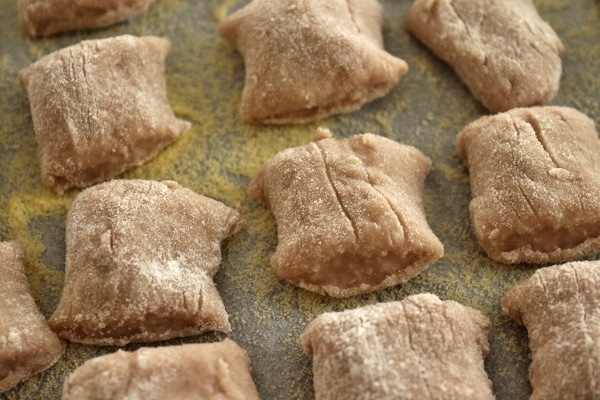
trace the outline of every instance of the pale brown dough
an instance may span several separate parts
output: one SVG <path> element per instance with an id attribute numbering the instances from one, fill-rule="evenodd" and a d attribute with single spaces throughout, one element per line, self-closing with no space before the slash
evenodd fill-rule
<path id="1" fill-rule="evenodd" d="M 218 31 L 243 56 L 246 70 L 245 84 L 242 95 L 240 114 L 243 121 L 255 123 L 303 123 L 323 118 L 330 115 L 357 110 L 365 103 L 385 95 L 408 70 L 407 64 L 402 60 L 391 55 L 384 50 L 381 30 L 383 21 L 381 5 L 375 0 L 307 0 L 254 0 L 248 5 L 234 13 L 221 23 Z"/>
<path id="2" fill-rule="evenodd" d="M 24 267 L 25 259 L 25 249 L 22 243 L 16 241 L 0 243 L 0 393 L 7 391 L 22 381 L 54 365 L 65 351 L 66 344 L 58 338 L 56 334 L 51 331 L 44 317 L 38 308 L 31 294 Z"/>
<path id="3" fill-rule="evenodd" d="M 547 104 L 558 92 L 562 68 L 560 54 L 564 49 L 561 40 L 553 30 L 538 14 L 534 4 L 531 0 L 415 0 L 407 15 L 406 28 L 443 60 L 452 67 L 478 100 L 491 112 L 496 113 L 514 108 Z"/>
<path id="4" fill-rule="evenodd" d="M 492 384 L 484 370 L 484 359 L 489 352 L 488 335 L 491 323 L 481 312 L 452 301 L 442 301 L 434 294 L 420 294 L 407 297 L 402 301 L 365 306 L 354 310 L 326 313 L 319 316 L 308 325 L 300 339 L 305 351 L 313 360 L 315 398 L 319 400 L 332 399 L 360 400 L 365 399 L 392 400 L 415 399 L 423 400 L 493 399 Z"/>
<path id="5" fill-rule="evenodd" d="M 171 48 L 169 40 L 156 37 L 136 37 L 125 35 L 113 38 L 87 41 L 57 51 L 46 56 L 19 72 L 19 79 L 28 94 L 41 164 L 41 172 L 44 183 L 56 192 L 61 193 L 71 187 L 85 187 L 111 178 L 154 157 L 159 151 L 177 139 L 190 128 L 190 123 L 175 118 L 167 99 L 165 77 L 165 59 Z"/>
<path id="6" fill-rule="evenodd" d="M 574 260 L 600 251 L 600 141 L 593 121 L 578 111 L 570 108 L 545 106 L 512 110 L 506 113 L 483 117 L 466 126 L 457 137 L 458 154 L 469 169 L 472 199 L 469 205 L 473 229 L 482 247 L 491 258 L 501 263 L 555 263 Z"/>
<path id="7" fill-rule="evenodd" d="M 329 130 L 318 128 L 314 142 L 307 145 L 282 151 L 262 166 L 250 184 L 249 193 L 252 197 L 260 199 L 273 213 L 277 222 L 278 246 L 270 261 L 277 275 L 305 289 L 336 297 L 346 297 L 377 290 L 404 282 L 415 276 L 443 255 L 443 246 L 427 224 L 422 202 L 422 193 L 425 179 L 432 161 L 415 148 L 372 134 L 358 135 L 338 140 L 332 138 Z"/>
<path id="8" fill-rule="evenodd" d="M 219 202 L 180 187 L 174 182 L 162 182 L 135 180 L 115 180 L 83 190 L 75 199 L 67 214 L 65 285 L 58 307 L 49 321 L 50 326 L 61 337 L 75 342 L 104 345 L 123 345 L 130 342 L 148 342 L 198 334 L 211 330 L 230 331 L 227 313 L 212 279 L 221 261 L 221 241 L 239 230 L 244 222 L 236 211 Z"/>
<path id="9" fill-rule="evenodd" d="M 153 348 L 142 348 L 133 352 L 118 351 L 114 353 L 89 360 L 70 374 L 63 386 L 62 400 L 121 400 L 129 399 L 162 400 L 166 399 L 191 400 L 259 400 L 259 395 L 250 374 L 250 361 L 245 351 L 229 338 L 216 343 L 191 344 Z"/>
<path id="10" fill-rule="evenodd" d="M 59 33 L 72 31 L 93 29 L 105 27 L 124 21 L 139 13 L 145 11 L 154 0 L 18 0 L 19 15 L 22 24 L 29 35 L 33 37 L 48 36 Z"/>
<path id="11" fill-rule="evenodd" d="M 600 290 L 600 261 L 575 262 L 538 269 L 530 278 L 519 283 L 509 290 L 502 300 L 503 312 L 527 328 L 532 358 L 529 373 L 529 377 L 533 390 L 530 400 L 600 399 L 600 298 L 598 294 Z"/>

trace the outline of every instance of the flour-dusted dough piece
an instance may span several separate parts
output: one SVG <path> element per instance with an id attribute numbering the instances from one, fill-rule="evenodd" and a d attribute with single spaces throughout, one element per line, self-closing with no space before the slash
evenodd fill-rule
<path id="1" fill-rule="evenodd" d="M 165 70 L 165 59 L 172 46 L 168 40 L 156 37 L 136 37 L 126 35 L 118 37 L 84 42 L 52 53 L 19 72 L 19 79 L 28 94 L 41 161 L 42 178 L 47 186 L 60 193 L 71 187 L 85 187 L 111 178 L 150 159 L 190 128 L 190 123 L 175 118 L 166 95 Z"/>
<path id="2" fill-rule="evenodd" d="M 547 104 L 558 92 L 562 70 L 560 54 L 564 49 L 560 39 L 549 25 L 540 18 L 532 0 L 416 0 L 407 14 L 406 27 L 438 56 L 452 67 L 478 100 L 492 113 L 506 111 L 513 108 Z"/>
<path id="3" fill-rule="evenodd" d="M 385 95 L 408 70 L 407 64 L 402 60 L 391 55 L 384 50 L 381 30 L 383 21 L 381 5 L 375 0 L 307 0 L 253 0 L 250 4 L 234 13 L 221 23 L 218 31 L 243 56 L 246 69 L 245 84 L 242 95 L 240 115 L 243 121 L 257 123 L 304 123 L 335 114 L 357 110 L 365 103 Z"/>
<path id="4" fill-rule="evenodd" d="M 215 200 L 202 196 L 169 181 L 115 180 L 86 189 L 76 197 L 67 215 L 66 240 L 66 265 L 65 286 L 57 309 L 49 321 L 50 326 L 60 337 L 76 342 L 104 345 L 123 345 L 129 342 L 148 342 L 198 334 L 211 330 L 230 331 L 227 313 L 212 279 L 221 261 L 221 241 L 239 230 L 242 224 L 241 216 L 234 210 Z"/>
<path id="5" fill-rule="evenodd" d="M 66 346 L 50 329 L 44 317 L 39 310 L 31 294 L 24 267 L 25 257 L 25 248 L 20 242 L 0 242 L 0 393 L 7 391 L 20 382 L 52 366 L 62 355 Z"/>
<path id="6" fill-rule="evenodd" d="M 259 395 L 250 374 L 250 361 L 245 351 L 229 338 L 216 343 L 191 344 L 153 348 L 142 348 L 133 352 L 118 351 L 114 353 L 88 360 L 68 377 L 63 387 L 62 400 L 114 400 L 127 399 L 162 400 L 166 399 L 191 400 L 259 400 Z"/>
<path id="7" fill-rule="evenodd" d="M 504 263 L 555 263 L 574 260 L 600 251 L 600 141 L 592 120 L 580 112 L 570 108 L 545 106 L 519 109 L 478 119 L 464 128 L 457 138 L 458 154 L 469 169 L 472 195 L 470 210 L 473 229 L 482 247 L 492 259 Z"/>
<path id="8" fill-rule="evenodd" d="M 106 27 L 128 19 L 137 14 L 145 11 L 154 0 L 18 0 L 18 4 L 20 19 L 28 34 L 33 37 L 49 36 L 57 33 Z"/>
<path id="9" fill-rule="evenodd" d="M 308 325 L 300 339 L 305 352 L 313 358 L 315 399 L 392 399 L 396 400 L 409 399 L 493 399 L 492 384 L 484 369 L 484 359 L 489 352 L 488 335 L 491 323 L 481 312 L 452 301 L 442 301 L 434 294 L 421 294 L 408 297 L 400 302 L 381 303 L 347 311 L 322 314 Z"/>
<path id="10" fill-rule="evenodd" d="M 600 399 L 600 298 L 597 294 L 600 290 L 600 261 L 575 262 L 538 269 L 530 278 L 519 283 L 509 290 L 502 300 L 503 312 L 527 328 L 532 355 L 529 376 L 533 390 L 530 400 Z"/>
<path id="11" fill-rule="evenodd" d="M 314 143 L 286 150 L 279 153 L 260 168 L 250 185 L 249 192 L 251 196 L 259 199 L 272 210 L 278 225 L 278 247 L 270 259 L 277 275 L 305 289 L 336 297 L 345 297 L 377 290 L 404 282 L 413 277 L 442 256 L 443 246 L 427 224 L 422 202 L 424 181 L 432 162 L 417 149 L 373 134 L 358 135 L 338 140 L 332 138 L 329 130 L 318 128 Z"/>

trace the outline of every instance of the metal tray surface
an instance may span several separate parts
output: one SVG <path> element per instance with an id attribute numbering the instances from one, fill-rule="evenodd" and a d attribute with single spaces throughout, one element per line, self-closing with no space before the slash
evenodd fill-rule
<path id="1" fill-rule="evenodd" d="M 530 355 L 526 330 L 501 314 L 500 299 L 511 286 L 534 273 L 535 265 L 506 266 L 493 262 L 483 253 L 471 230 L 468 209 L 470 197 L 468 173 L 458 158 L 455 149 L 456 134 L 468 123 L 487 113 L 449 67 L 404 30 L 404 19 L 412 1 L 382 0 L 385 10 L 384 35 L 385 47 L 390 53 L 406 60 L 411 68 L 387 96 L 364 106 L 360 111 L 336 116 L 306 125 L 266 126 L 241 124 L 238 112 L 244 76 L 243 60 L 217 33 L 218 22 L 233 10 L 248 2 L 240 0 L 156 0 L 147 11 L 124 23 L 96 31 L 61 35 L 43 39 L 29 39 L 19 23 L 16 0 L 0 0 L 0 240 L 23 239 L 27 248 L 27 274 L 35 300 L 46 317 L 50 317 L 58 302 L 64 281 L 65 235 L 65 215 L 77 189 L 60 196 L 43 187 L 28 99 L 17 80 L 18 70 L 49 53 L 85 39 L 102 38 L 124 34 L 161 36 L 170 39 L 174 46 L 167 60 L 167 83 L 169 100 L 177 115 L 194 123 L 188 133 L 149 162 L 120 177 L 175 181 L 197 192 L 216 199 L 240 211 L 246 221 L 246 228 L 223 244 L 223 262 L 215 280 L 229 314 L 233 330 L 229 335 L 213 333 L 147 345 L 151 346 L 216 341 L 228 336 L 248 351 L 252 364 L 252 374 L 263 399 L 314 399 L 311 359 L 304 355 L 298 339 L 307 324 L 321 312 L 351 309 L 363 305 L 402 299 L 411 294 L 427 292 L 479 309 L 491 319 L 490 339 L 491 350 L 485 365 L 498 400 L 527 399 L 531 392 L 527 377 Z M 277 243 L 275 222 L 269 210 L 247 196 L 248 183 L 261 164 L 283 149 L 308 143 L 319 125 L 330 128 L 337 138 L 369 131 L 417 147 L 434 162 L 425 184 L 424 201 L 429 224 L 445 246 L 445 256 L 414 279 L 396 287 L 344 300 L 328 298 L 305 291 L 275 277 L 268 260 Z M 540 15 L 553 27 L 565 44 L 561 89 L 551 104 L 574 107 L 600 123 L 600 2 L 596 0 L 535 0 Z M 58 399 L 65 377 L 88 358 L 116 351 L 115 347 L 96 347 L 70 343 L 58 364 L 0 396 L 5 399 Z M 141 347 L 141 343 L 124 347 L 129 351 Z"/>

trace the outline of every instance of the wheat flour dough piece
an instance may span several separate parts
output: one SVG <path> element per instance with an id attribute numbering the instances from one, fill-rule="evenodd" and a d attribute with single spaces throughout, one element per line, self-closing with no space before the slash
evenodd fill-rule
<path id="1" fill-rule="evenodd" d="M 408 70 L 407 63 L 384 51 L 382 35 L 382 7 L 377 0 L 335 0 L 331 1 L 311 0 L 255 0 L 229 16 L 219 27 L 219 32 L 243 57 L 246 70 L 245 82 L 241 102 L 240 116 L 243 121 L 254 123 L 304 123 L 335 114 L 358 110 L 363 104 L 385 95 Z"/>
<path id="2" fill-rule="evenodd" d="M 556 265 L 539 269 L 530 277 L 511 288 L 502 299 L 502 309 L 504 313 L 527 328 L 532 360 L 529 371 L 529 377 L 533 390 L 530 400 L 600 399 L 600 299 L 597 294 L 600 289 L 600 261 L 583 261 Z"/>
<path id="3" fill-rule="evenodd" d="M 154 0 L 18 0 L 18 5 L 20 20 L 28 34 L 33 37 L 43 37 L 64 32 L 102 28 L 128 19 L 146 10 Z"/>
<path id="4" fill-rule="evenodd" d="M 484 359 L 489 352 L 488 334 L 490 329 L 490 321 L 481 312 L 452 301 L 442 301 L 434 294 L 417 294 L 399 301 L 366 306 L 349 311 L 324 313 L 310 323 L 300 338 L 304 351 L 313 358 L 314 386 L 316 399 L 461 399 L 493 399 L 492 384 L 484 370 Z"/>
<path id="5" fill-rule="evenodd" d="M 56 51 L 34 63 L 19 72 L 19 79 L 28 94 L 41 164 L 43 182 L 58 194 L 71 187 L 85 187 L 111 178 L 152 158 L 162 149 L 177 139 L 190 128 L 190 123 L 175 118 L 166 95 L 165 70 L 165 59 L 172 46 L 168 40 L 156 37 L 136 37 L 125 35 L 113 38 L 87 41 Z"/>
<path id="6" fill-rule="evenodd" d="M 83 190 L 75 199 L 67 214 L 65 285 L 58 307 L 49 321 L 51 328 L 61 337 L 75 342 L 103 345 L 124 345 L 130 342 L 148 342 L 199 334 L 210 330 L 226 332 L 230 330 L 227 313 L 212 279 L 221 261 L 221 241 L 239 230 L 243 222 L 237 212 L 221 203 L 183 188 L 171 181 L 161 182 L 137 180 L 115 180 Z"/>
<path id="7" fill-rule="evenodd" d="M 260 168 L 250 185 L 249 194 L 263 202 L 273 213 L 277 223 L 279 245 L 270 260 L 277 275 L 307 290 L 336 297 L 346 297 L 369 292 L 401 283 L 415 276 L 442 256 L 444 248 L 427 223 L 422 202 L 424 181 L 431 165 L 431 160 L 415 148 L 372 134 L 358 135 L 338 140 L 332 138 L 329 130 L 319 128 L 312 143 L 280 152 Z"/>
<path id="8" fill-rule="evenodd" d="M 458 154 L 469 169 L 472 199 L 469 206 L 473 229 L 482 247 L 492 259 L 502 263 L 556 263 L 574 260 L 600 251 L 600 141 L 592 120 L 578 111 L 570 108 L 548 106 L 516 109 L 493 116 L 483 117 L 466 126 L 457 138 Z"/>
<path id="9" fill-rule="evenodd" d="M 142 348 L 133 352 L 120 351 L 88 360 L 71 374 L 63 385 L 62 400 L 80 400 L 131 399 L 160 400 L 172 398 L 182 400 L 210 400 L 214 399 L 227 400 L 259 400 L 259 395 L 250 374 L 250 361 L 245 351 L 230 339 L 215 343 L 190 344 L 152 348 Z"/>
<path id="10" fill-rule="evenodd" d="M 407 15 L 406 28 L 443 60 L 451 66 L 477 99 L 491 112 L 496 113 L 514 108 L 547 104 L 558 92 L 562 68 L 560 54 L 564 49 L 561 40 L 553 30 L 538 14 L 534 4 L 531 0 L 487 0 L 483 1 L 461 0 L 415 0 Z"/>
<path id="11" fill-rule="evenodd" d="M 25 257 L 25 249 L 21 242 L 13 241 L 0 243 L 0 389 L 0 393 L 7 391 L 25 379 L 49 368 L 57 362 L 64 352 L 66 344 L 58 338 L 56 334 L 51 331 L 44 317 L 38 308 L 31 294 L 24 267 Z"/>

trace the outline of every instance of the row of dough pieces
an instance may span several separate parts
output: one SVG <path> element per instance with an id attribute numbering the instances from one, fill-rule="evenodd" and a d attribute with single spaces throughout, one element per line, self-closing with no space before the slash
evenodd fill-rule
<path id="1" fill-rule="evenodd" d="M 78 342 L 103 345 L 162 340 L 201 333 L 208 330 L 229 331 L 228 317 L 212 279 L 220 263 L 220 241 L 242 229 L 243 220 L 235 210 L 170 182 L 114 180 L 83 190 L 75 199 L 67 215 L 65 287 L 58 307 L 48 324 L 62 338 Z M 315 143 L 283 151 L 260 168 L 248 190 L 273 210 L 278 226 L 279 244 L 271 261 L 278 275 L 304 288 L 342 297 L 367 292 L 408 280 L 442 255 L 442 246 L 425 221 L 421 196 L 430 160 L 416 149 L 369 133 L 336 141 L 328 130 L 318 129 Z M 529 242 L 521 253 L 527 257 L 533 249 L 546 258 L 581 256 L 581 248 L 559 248 L 564 243 L 588 250 L 598 249 L 588 244 L 598 239 L 580 235 L 597 213 L 585 207 L 596 198 L 598 165 L 592 162 L 600 149 L 593 122 L 575 110 L 555 106 L 516 110 L 480 119 L 467 126 L 458 136 L 459 153 L 470 167 L 474 194 L 471 210 L 475 228 L 479 218 L 478 209 L 497 212 L 484 226 L 495 225 L 493 238 L 504 238 L 500 246 L 514 245 L 516 237 Z M 34 305 L 29 295 L 22 264 L 6 261 L 5 265 L 19 265 L 21 294 L 11 299 L 10 279 L 5 279 L 5 309 L 17 314 L 2 313 L 2 326 L 7 327 L 2 338 L 3 371 L 9 388 L 25 376 L 20 368 L 22 344 L 46 343 L 50 340 L 30 340 L 27 336 L 47 333 L 28 320 L 22 308 Z M 555 202 L 545 201 L 532 210 L 532 200 L 541 189 L 558 194 Z M 592 303 L 585 305 L 585 317 L 580 328 L 587 336 L 597 307 Z M 513 215 L 492 203 L 506 197 L 515 211 Z M 525 291 L 520 301 L 539 305 L 538 296 Z M 571 362 L 583 363 L 591 353 L 587 352 L 571 354 Z M 354 318 L 361 333 L 371 325 L 362 318 Z M 542 224 L 544 215 L 551 217 L 558 229 Z M 585 291 L 585 278 L 577 272 L 575 282 Z M 55 338 L 52 355 L 65 347 Z M 534 350 L 536 333 L 528 325 Z M 536 190 L 525 192 L 524 186 L 531 183 Z M 528 235 L 518 236 L 519 229 L 529 229 Z M 315 391 L 319 386 L 320 373 L 316 372 Z M 24 332 L 16 321 L 25 321 Z M 579 351 L 576 340 L 570 348 Z M 552 245 L 552 252 L 541 252 Z M 577 302 L 585 296 L 578 292 Z M 544 249 L 534 249 L 538 242 Z M 12 271 L 7 276 L 19 277 Z M 560 157 L 569 157 L 569 164 Z"/>
<path id="2" fill-rule="evenodd" d="M 242 120 L 254 122 L 291 123 L 306 122 L 337 113 L 356 110 L 364 103 L 384 95 L 408 70 L 408 64 L 384 51 L 381 30 L 383 22 L 381 4 L 376 0 L 297 1 L 253 0 L 246 6 L 234 13 L 220 25 L 219 31 L 245 58 L 246 78 L 241 108 Z M 478 99 L 492 112 L 506 111 L 512 108 L 543 104 L 552 99 L 558 90 L 561 73 L 560 54 L 564 47 L 553 29 L 539 17 L 532 0 L 490 0 L 474 3 L 468 0 L 416 0 L 407 14 L 406 28 L 442 59 L 452 66 Z M 21 22 L 31 36 L 45 36 L 68 31 L 99 28 L 125 20 L 147 9 L 153 0 L 113 0 L 95 1 L 92 7 L 84 2 L 72 2 L 65 7 L 65 0 L 18 0 Z"/>
<path id="3" fill-rule="evenodd" d="M 115 180 L 84 189 L 75 199 L 67 214 L 65 285 L 61 300 L 48 324 L 59 337 L 77 342 L 102 345 L 155 341 L 197 334 L 210 330 L 230 331 L 227 314 L 212 279 L 221 261 L 220 242 L 241 229 L 243 222 L 236 210 L 170 182 Z M 341 297 L 372 291 L 409 280 L 442 255 L 442 246 L 426 223 L 421 198 L 424 180 L 432 162 L 416 149 L 369 133 L 336 141 L 326 129 L 318 129 L 314 143 L 282 151 L 266 163 L 253 178 L 248 191 L 272 209 L 278 226 L 278 247 L 271 261 L 278 275 L 306 289 Z M 500 245 L 513 245 L 520 229 L 540 228 L 521 237 L 525 257 L 533 249 L 546 258 L 581 256 L 581 249 L 565 247 L 556 252 L 557 245 L 577 243 L 596 213 L 585 205 L 593 202 L 598 166 L 592 162 L 600 147 L 592 120 L 575 110 L 559 107 L 540 107 L 516 110 L 476 120 L 458 135 L 458 150 L 471 170 L 475 205 L 489 197 L 482 210 L 496 209 L 496 216 L 485 223 L 496 225 L 494 238 L 506 238 Z M 531 198 L 541 189 L 561 194 L 554 205 L 547 200 L 534 210 L 523 185 L 535 183 Z M 37 343 L 18 336 L 14 323 L 9 320 L 3 342 L 9 348 L 16 343 Z M 586 304 L 586 320 L 581 328 L 586 334 L 595 311 L 595 304 Z M 514 216 L 493 204 L 505 196 L 516 211 Z M 543 215 L 550 215 L 559 229 L 541 224 Z M 524 292 L 520 301 L 539 303 L 535 295 Z M 572 362 L 585 362 L 588 351 L 572 355 Z M 596 238 L 585 237 L 579 245 L 588 250 Z M 8 375 L 18 364 L 13 360 L 2 364 Z M 370 325 L 362 318 L 354 318 L 361 332 Z M 13 299 L 5 308 L 23 314 Z M 514 231 L 504 232 L 503 223 L 512 218 L 521 222 L 505 225 Z M 575 282 L 585 289 L 585 279 L 579 275 Z M 477 207 L 472 207 L 474 226 L 478 220 Z M 544 249 L 534 248 L 541 234 Z M 27 322 L 27 334 L 34 332 L 34 324 Z M 541 251 L 554 245 L 552 253 Z M 560 157 L 571 157 L 568 164 Z"/>
<path id="4" fill-rule="evenodd" d="M 488 335 L 491 323 L 481 312 L 452 301 L 442 301 L 434 294 L 417 294 L 400 301 L 376 304 L 342 312 L 323 313 L 310 323 L 300 338 L 305 353 L 313 358 L 315 398 L 376 399 L 494 399 L 492 384 L 484 370 L 484 360 L 489 352 Z M 538 269 L 532 277 L 514 286 L 502 299 L 502 311 L 528 328 L 533 360 L 530 369 L 530 378 L 534 391 L 531 399 L 597 398 L 600 393 L 597 384 L 599 355 L 595 344 L 599 335 L 597 291 L 600 287 L 600 261 L 575 262 Z M 62 399 L 167 399 L 258 399 L 259 395 L 250 373 L 250 361 L 245 351 L 229 338 L 221 342 L 145 348 L 132 352 L 120 351 L 86 361 L 68 376 L 63 386 Z M 0 285 L 3 295 L 0 299 L 0 326 L 9 326 L 9 334 L 0 336 L 0 394 L 20 381 L 53 365 L 65 351 L 65 344 L 48 326 L 31 296 L 24 270 L 24 248 L 19 242 L 0 242 Z"/>
<path id="5" fill-rule="evenodd" d="M 555 177 L 555 178 L 564 179 L 562 180 L 570 178 L 570 173 L 568 169 L 560 168 L 552 168 L 548 170 L 549 175 Z M 494 238 L 498 237 L 498 234 L 501 233 L 500 230 L 495 230 L 487 236 L 490 238 Z M 473 14 L 475 19 L 483 16 L 484 15 L 480 13 L 478 16 L 477 12 L 474 12 Z M 541 244 L 542 245 L 544 245 L 545 241 L 544 240 L 540 240 L 542 241 L 539 241 L 538 246 Z M 247 76 L 254 77 L 253 79 L 256 79 L 256 75 L 248 74 L 247 72 Z M 581 231 L 584 231 L 585 234 L 585 230 L 580 229 L 580 231 L 575 233 L 577 234 L 575 235 L 579 234 L 580 237 L 581 235 Z M 309 97 L 310 99 L 310 95 L 304 94 L 304 98 L 308 99 Z M 188 128 L 183 129 L 183 124 L 181 124 L 180 129 L 182 131 L 183 131 Z M 246 60 L 248 72 L 250 71 L 250 69 L 248 65 L 248 61 Z M 487 60 L 482 64 L 486 65 L 486 69 L 488 64 Z M 529 126 L 532 127 L 534 126 L 530 124 L 529 121 L 526 121 Z M 510 259 L 513 260 L 513 262 L 518 262 L 520 260 L 514 261 L 514 256 L 513 258 Z M 365 21 L 367 20 L 361 22 L 368 24 L 369 21 Z M 556 45 L 556 48 L 558 49 L 561 47 L 558 45 Z M 457 70 L 457 72 L 459 72 L 459 68 L 455 66 L 455 67 Z M 244 118 L 247 120 L 252 120 L 252 118 Z M 501 236 L 500 234 L 500 239 L 506 239 Z M 471 89 L 475 94 L 475 91 L 472 87 Z M 558 78 L 556 81 L 556 87 L 557 89 L 557 84 Z M 549 64 L 556 65 L 556 63 L 555 63 L 551 63 Z M 242 117 L 244 114 L 243 109 L 242 111 Z M 530 201 L 527 199 L 527 195 L 525 195 L 526 199 L 526 200 Z M 22 82 L 26 81 L 26 79 L 23 79 Z M 508 252 L 505 251 L 504 253 L 510 253 L 510 251 Z M 509 77 L 508 81 L 510 82 L 511 80 Z M 559 41 L 557 42 L 555 42 L 555 44 L 559 43 Z M 512 81 L 511 84 L 508 86 L 512 86 Z M 535 102 L 543 102 L 538 100 L 538 101 Z M 257 4 L 261 2 L 255 2 Z M 558 68 L 558 71 L 560 71 L 560 68 Z M 558 73 L 558 76 L 560 76 L 560 73 Z M 141 85 L 141 87 L 144 87 L 144 85 Z M 549 97 L 548 97 L 549 99 L 552 95 L 553 97 L 553 94 Z M 322 115 L 317 116 L 320 117 L 324 115 Z M 536 251 L 538 250 L 534 250 L 534 254 Z M 275 121 L 270 121 L 271 122 L 277 122 Z M 245 88 L 245 93 L 246 91 L 246 86 Z M 488 106 L 491 110 L 492 108 Z M 36 130 L 36 135 L 37 133 L 37 128 Z M 560 245 L 558 247 L 560 250 Z M 498 92 L 496 91 L 491 91 L 494 92 Z M 241 49 L 239 50 L 243 52 Z M 165 53 L 166 56 L 166 52 L 162 52 Z M 267 87 L 270 85 L 266 85 Z M 32 105 L 32 109 L 33 111 L 33 107 Z M 297 122 L 299 121 L 295 121 L 293 122 Z M 578 229 L 580 228 L 576 228 L 576 230 Z M 553 72 L 556 72 L 556 68 L 555 71 Z M 270 122 L 268 121 L 266 121 L 266 122 Z M 552 252 L 553 251 L 549 252 L 552 253 Z M 369 286 L 369 284 L 366 285 Z M 162 46 L 165 47 L 167 46 Z M 552 53 L 547 53 L 550 54 Z M 402 72 L 403 73 L 406 71 Z M 541 86 L 536 86 L 539 87 Z M 315 107 L 310 107 L 313 108 Z M 290 117 L 285 117 L 288 118 Z M 285 122 L 287 121 L 282 121 Z M 105 179 L 107 178 L 102 178 Z M 481 238 L 480 241 L 481 243 Z M 483 241 L 482 244 L 483 246 Z M 544 253 L 543 251 L 542 254 Z M 371 20 L 370 22 L 372 22 Z M 482 26 L 484 26 L 483 24 Z M 224 27 L 223 29 L 225 29 Z M 180 122 L 179 120 L 178 122 Z M 576 195 L 575 197 L 577 197 Z M 518 214 L 517 212 L 516 214 Z M 531 236 L 530 234 L 529 236 Z M 554 246 L 553 244 L 552 246 Z M 512 8 L 512 5 L 511 6 Z M 356 11 L 356 8 L 355 9 Z M 443 18 L 442 19 L 443 21 Z M 467 30 L 468 32 L 468 29 Z M 492 64 L 493 66 L 493 63 Z M 560 66 L 560 63 L 559 64 Z M 247 81 L 248 83 L 248 80 Z M 244 104 L 244 101 L 243 102 Z M 485 105 L 485 102 L 484 103 Z M 35 117 L 34 118 L 35 120 Z M 517 130 L 518 132 L 518 129 Z M 473 186 L 473 183 L 472 184 Z M 489 251 L 488 252 L 489 254 Z"/>
<path id="6" fill-rule="evenodd" d="M 28 93 L 41 161 L 42 177 L 46 185 L 59 193 L 71 187 L 85 187 L 111 178 L 150 159 L 190 128 L 190 124 L 175 118 L 167 100 L 164 78 L 164 60 L 170 50 L 170 43 L 166 39 L 122 37 L 84 42 L 49 54 L 20 72 L 19 80 Z M 333 114 L 359 109 L 364 103 L 385 95 L 408 70 L 406 63 L 383 50 L 381 5 L 375 0 L 288 1 L 254 0 L 221 23 L 218 31 L 243 55 L 246 71 L 240 114 L 243 121 L 269 123 L 301 123 L 320 119 Z M 408 13 L 406 27 L 455 69 L 477 98 L 492 112 L 544 104 L 554 97 L 558 89 L 561 73 L 561 41 L 528 0 L 489 0 L 474 4 L 468 0 L 416 0 Z M 91 7 L 77 3 L 65 8 L 62 1 L 19 0 L 21 21 L 32 36 L 43 36 L 70 30 L 95 28 L 126 19 L 148 7 L 150 0 L 97 2 Z"/>

